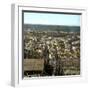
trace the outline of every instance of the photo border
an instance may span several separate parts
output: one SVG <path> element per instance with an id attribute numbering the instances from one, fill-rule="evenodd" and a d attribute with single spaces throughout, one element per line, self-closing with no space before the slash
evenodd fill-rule
<path id="1" fill-rule="evenodd" d="M 69 7 L 58 7 L 60 8 L 56 7 L 57 8 L 51 7 L 40 7 L 27 5 L 19 4 L 12 4 L 11 9 L 11 39 L 12 37 L 11 42 L 12 49 L 11 52 L 11 85 L 14 86 L 24 86 L 39 85 L 43 85 L 46 83 L 44 82 L 47 78 L 48 83 L 51 82 L 53 81 L 51 80 L 58 81 L 59 79 L 59 83 L 64 83 L 85 82 L 87 81 L 87 63 L 86 59 L 84 55 L 84 33 L 86 30 L 86 10 L 85 8 Z M 81 44 L 80 51 L 81 55 L 80 59 L 81 63 L 80 75 L 76 75 L 60 76 L 54 76 L 50 77 L 52 76 L 45 77 L 47 76 L 43 77 L 33 77 L 29 79 L 28 78 L 24 78 L 23 80 L 22 76 L 23 78 L 22 74 L 23 76 L 22 72 L 23 74 L 22 70 L 23 72 L 22 68 L 23 70 L 22 63 L 23 63 L 22 61 L 23 55 L 22 57 L 23 53 L 22 55 L 23 52 L 22 47 L 23 41 L 22 41 L 23 39 L 22 34 L 23 36 L 22 27 L 22 19 L 23 21 L 22 16 L 23 18 L 22 10 L 28 10 L 30 11 L 31 10 L 39 12 L 38 11 L 46 12 L 44 11 L 49 12 L 55 12 L 68 13 L 72 13 L 81 14 L 80 36 L 80 46 Z M 39 83 L 37 82 L 41 80 L 43 82 Z"/>

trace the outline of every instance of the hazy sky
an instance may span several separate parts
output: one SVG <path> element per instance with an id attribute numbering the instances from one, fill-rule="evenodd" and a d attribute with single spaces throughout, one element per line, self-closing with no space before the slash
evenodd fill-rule
<path id="1" fill-rule="evenodd" d="M 37 13 L 29 12 L 25 12 L 24 15 L 24 24 L 42 24 L 55 25 L 61 25 L 74 26 L 80 26 L 80 15 L 76 15 L 66 14 L 59 14 L 45 13 Z"/>

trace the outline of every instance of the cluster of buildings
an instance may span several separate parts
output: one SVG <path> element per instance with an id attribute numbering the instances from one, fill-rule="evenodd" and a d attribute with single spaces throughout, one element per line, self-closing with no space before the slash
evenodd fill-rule
<path id="1" fill-rule="evenodd" d="M 55 54 L 57 50 L 58 57 L 63 58 L 79 58 L 80 56 L 80 33 L 74 32 L 62 32 L 52 31 L 54 32 L 46 31 L 41 32 L 37 31 L 39 32 L 35 31 L 29 31 L 31 32 L 27 31 L 29 32 L 25 32 L 24 39 L 24 49 L 25 55 L 28 54 L 30 55 L 26 55 L 28 56 L 24 58 L 41 58 L 43 57 L 43 51 L 46 45 L 48 47 L 49 53 L 49 57 L 50 59 L 54 58 L 54 54 Z M 35 56 L 36 54 L 36 57 Z"/>
<path id="2" fill-rule="evenodd" d="M 64 61 L 71 60 L 73 61 L 75 59 L 79 60 L 80 58 L 80 33 L 78 32 L 69 32 L 57 31 L 59 32 L 55 31 L 25 31 L 24 34 L 24 58 L 26 61 L 24 63 L 26 62 L 26 66 L 23 67 L 27 68 L 25 69 L 25 73 L 27 70 L 29 70 L 28 73 L 32 73 L 33 76 L 35 73 L 37 77 L 37 75 L 42 75 L 42 71 L 43 72 L 45 71 L 44 75 L 64 75 L 65 73 L 68 74 L 73 74 L 73 73 L 77 74 L 77 68 L 79 73 L 79 68 L 77 66 L 73 66 L 71 65 L 73 64 L 69 64 L 71 68 L 71 69 L 67 66 L 61 66 L 63 65 L 61 61 Z M 44 60 L 43 64 L 44 62 L 43 70 L 39 71 L 41 70 L 37 70 L 37 69 L 38 67 L 35 68 L 39 62 L 37 62 L 40 60 Z M 36 69 L 36 70 L 35 70 L 30 67 L 30 69 L 27 69 L 28 68 L 27 66 L 34 66 L 32 67 Z M 71 72 L 72 68 L 72 67 L 76 70 L 73 70 L 73 72 Z M 31 62 L 29 63 L 31 64 L 27 63 L 27 62 Z M 69 61 L 69 63 L 72 62 L 70 61 Z M 40 69 L 41 69 L 41 68 L 39 64 Z M 37 58 L 38 61 L 36 61 Z M 77 64 L 79 62 L 78 60 Z M 52 68 L 53 66 L 53 70 Z M 34 65 L 31 65 L 32 64 Z M 34 71 L 34 74 L 33 73 Z M 51 72 L 53 73 L 50 73 Z"/>

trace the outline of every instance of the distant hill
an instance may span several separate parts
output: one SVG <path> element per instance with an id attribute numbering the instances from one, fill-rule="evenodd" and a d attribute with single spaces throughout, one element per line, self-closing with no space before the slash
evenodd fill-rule
<path id="1" fill-rule="evenodd" d="M 80 32 L 80 27 L 78 26 L 68 26 L 54 25 L 47 25 L 33 24 L 24 24 L 24 30 L 27 31 L 27 30 L 30 31 L 58 31 L 71 32 Z"/>

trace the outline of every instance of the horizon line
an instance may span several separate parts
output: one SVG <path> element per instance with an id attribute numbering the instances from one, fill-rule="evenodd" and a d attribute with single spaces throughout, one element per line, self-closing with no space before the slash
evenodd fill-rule
<path id="1" fill-rule="evenodd" d="M 57 24 L 59 25 L 53 24 L 36 24 L 24 23 L 24 25 L 40 25 L 51 26 L 66 26 L 77 27 L 81 27 L 78 25 L 61 25 Z"/>

